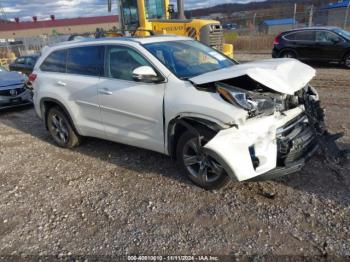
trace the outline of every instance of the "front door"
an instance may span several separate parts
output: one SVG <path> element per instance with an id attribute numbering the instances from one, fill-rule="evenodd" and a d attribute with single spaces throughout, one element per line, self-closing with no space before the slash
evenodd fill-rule
<path id="1" fill-rule="evenodd" d="M 333 60 L 338 60 L 342 58 L 344 47 L 342 46 L 345 42 L 343 39 L 336 34 L 335 33 L 323 30 L 319 30 L 321 31 L 316 31 L 316 44 L 319 51 L 318 53 L 320 57 L 321 60 L 329 61 Z"/>
<path id="2" fill-rule="evenodd" d="M 163 103 L 165 84 L 145 83 L 134 81 L 132 73 L 135 68 L 142 66 L 153 66 L 139 53 L 130 47 L 113 45 L 106 48 L 105 59 L 105 73 L 99 84 L 98 91 L 103 124 L 104 124 L 106 134 L 110 140 L 148 149 L 160 152 L 164 152 L 163 113 Z"/>

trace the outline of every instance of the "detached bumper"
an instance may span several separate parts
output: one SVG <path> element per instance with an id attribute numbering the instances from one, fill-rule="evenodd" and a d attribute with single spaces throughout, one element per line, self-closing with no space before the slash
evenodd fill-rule
<path id="1" fill-rule="evenodd" d="M 208 154 L 213 156 L 225 169 L 233 180 L 240 181 L 270 179 L 296 172 L 300 170 L 308 159 L 317 151 L 318 147 L 317 140 L 308 122 L 308 118 L 304 116 L 304 109 L 300 107 L 284 112 L 284 114 L 252 119 L 239 129 L 235 128 L 224 130 L 219 133 L 204 147 Z"/>

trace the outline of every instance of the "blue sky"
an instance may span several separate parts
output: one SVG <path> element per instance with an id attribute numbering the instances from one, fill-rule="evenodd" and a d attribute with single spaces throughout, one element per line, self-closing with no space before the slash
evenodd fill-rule
<path id="1" fill-rule="evenodd" d="M 53 14 L 58 18 L 65 18 L 83 16 L 108 15 L 107 8 L 107 0 L 35 0 L 0 0 L 0 3 L 5 12 L 8 19 L 12 19 L 19 16 L 22 21 L 31 19 L 32 16 L 36 16 L 40 19 L 48 19 L 51 14 Z M 211 6 L 216 4 L 231 3 L 245 3 L 255 1 L 263 1 L 261 0 L 189 0 L 185 0 L 185 9 L 191 9 Z M 117 13 L 116 6 L 116 0 L 113 0 L 114 7 L 113 9 L 113 13 Z M 176 0 L 171 0 L 171 1 L 176 3 Z"/>

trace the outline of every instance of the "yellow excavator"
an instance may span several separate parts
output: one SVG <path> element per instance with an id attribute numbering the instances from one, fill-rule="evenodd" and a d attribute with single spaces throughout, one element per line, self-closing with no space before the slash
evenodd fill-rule
<path id="1" fill-rule="evenodd" d="M 219 21 L 199 19 L 186 19 L 184 9 L 184 4 L 183 0 L 177 0 L 177 18 L 173 17 L 175 13 L 174 9 L 174 5 L 170 4 L 169 0 L 117 0 L 119 4 L 120 29 L 119 31 L 124 33 L 131 32 L 131 34 L 138 36 L 146 36 L 152 34 L 168 34 L 191 37 L 199 41 L 220 51 L 229 57 L 233 58 L 233 45 L 224 43 L 223 29 Z M 107 36 L 117 36 L 121 34 L 116 32 L 107 32 Z M 108 0 L 108 10 L 111 11 L 112 4 L 112 0 Z"/>

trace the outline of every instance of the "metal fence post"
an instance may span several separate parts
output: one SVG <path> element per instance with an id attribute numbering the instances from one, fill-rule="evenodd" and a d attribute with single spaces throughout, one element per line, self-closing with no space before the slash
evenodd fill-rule
<path id="1" fill-rule="evenodd" d="M 344 24 L 343 28 L 346 29 L 347 27 L 348 21 L 349 11 L 350 5 L 350 1 L 349 1 L 347 6 L 346 9 L 345 15 Z"/>

